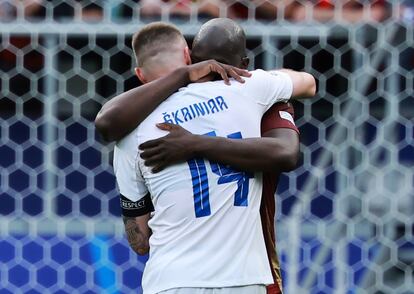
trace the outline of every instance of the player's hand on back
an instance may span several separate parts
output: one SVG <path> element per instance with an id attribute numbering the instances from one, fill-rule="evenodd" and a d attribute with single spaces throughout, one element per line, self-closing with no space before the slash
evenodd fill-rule
<path id="1" fill-rule="evenodd" d="M 194 157 L 193 147 L 197 141 L 197 136 L 189 132 L 180 126 L 166 123 L 161 123 L 156 126 L 162 130 L 168 131 L 170 133 L 163 137 L 145 142 L 140 145 L 139 149 L 143 151 L 140 156 L 143 159 L 146 166 L 152 167 L 152 172 L 156 173 L 175 163 L 183 162 Z"/>
<path id="2" fill-rule="evenodd" d="M 193 82 L 200 82 L 209 81 L 213 79 L 215 75 L 219 74 L 227 85 L 230 85 L 230 78 L 233 78 L 240 83 L 244 83 L 244 79 L 241 77 L 250 77 L 251 75 L 247 70 L 239 68 L 218 62 L 214 60 L 209 60 L 201 62 L 190 65 L 187 67 L 190 81 Z"/>

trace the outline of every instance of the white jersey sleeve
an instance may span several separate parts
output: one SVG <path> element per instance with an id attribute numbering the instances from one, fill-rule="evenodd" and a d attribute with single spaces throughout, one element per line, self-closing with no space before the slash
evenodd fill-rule
<path id="1" fill-rule="evenodd" d="M 114 170 L 120 194 L 132 201 L 136 202 L 145 196 L 149 192 L 146 186 L 137 160 L 139 155 L 138 150 L 138 143 L 135 139 L 135 132 L 132 133 L 117 143 L 114 149 L 114 161 L 113 159 Z"/>
<path id="2" fill-rule="evenodd" d="M 289 75 L 283 72 L 277 71 L 268 72 L 261 70 L 256 70 L 251 72 L 252 76 L 251 78 L 246 80 L 247 93 L 254 93 L 254 98 L 258 104 L 263 105 L 267 111 L 273 104 L 279 102 L 284 102 L 288 101 L 291 97 L 293 92 L 293 84 L 291 79 Z"/>

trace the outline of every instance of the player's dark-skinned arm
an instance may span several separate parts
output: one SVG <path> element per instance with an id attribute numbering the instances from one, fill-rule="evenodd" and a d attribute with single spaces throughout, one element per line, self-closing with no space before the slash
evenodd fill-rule
<path id="1" fill-rule="evenodd" d="M 276 164 L 271 169 L 271 171 L 288 172 L 296 169 L 299 158 L 299 148 L 300 144 L 299 135 L 295 130 L 286 128 L 276 128 L 263 133 L 262 136 L 265 138 L 271 138 L 276 141 L 277 139 L 277 147 L 275 142 L 274 144 L 275 150 L 273 150 L 273 164 Z"/>
<path id="2" fill-rule="evenodd" d="M 292 130 L 280 129 L 274 129 L 266 132 L 263 138 L 231 139 L 220 137 L 214 137 L 198 135 L 194 135 L 178 125 L 162 123 L 157 125 L 160 129 L 169 131 L 169 134 L 163 137 L 143 143 L 139 147 L 143 151 L 140 156 L 144 159 L 144 164 L 152 167 L 153 172 L 158 172 L 166 167 L 176 163 L 182 162 L 195 157 L 202 157 L 222 164 L 226 164 L 238 169 L 246 171 L 276 171 L 281 172 L 293 170 L 296 166 L 298 156 L 299 144 L 299 138 L 297 133 Z"/>
<path id="3" fill-rule="evenodd" d="M 218 74 L 229 85 L 229 76 L 240 82 L 245 82 L 241 77 L 247 77 L 251 75 L 248 71 L 220 63 L 214 60 L 209 60 L 180 68 L 175 70 L 166 76 L 143 85 L 121 94 L 113 98 L 103 105 L 95 120 L 95 125 L 104 140 L 109 142 L 119 140 L 136 128 L 156 107 L 180 88 L 194 82 L 208 81 L 214 74 Z"/>

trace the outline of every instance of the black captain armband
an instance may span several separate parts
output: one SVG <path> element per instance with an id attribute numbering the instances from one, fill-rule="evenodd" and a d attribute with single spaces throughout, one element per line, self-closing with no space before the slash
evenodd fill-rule
<path id="1" fill-rule="evenodd" d="M 120 202 L 122 213 L 123 216 L 128 217 L 136 217 L 144 215 L 153 211 L 154 211 L 154 209 L 150 195 L 151 194 L 148 194 L 141 199 L 135 202 L 130 200 L 126 197 L 122 195 L 120 195 Z"/>

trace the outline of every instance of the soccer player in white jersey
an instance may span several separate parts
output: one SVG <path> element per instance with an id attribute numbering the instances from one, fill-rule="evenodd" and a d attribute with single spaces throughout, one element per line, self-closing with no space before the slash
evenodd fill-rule
<path id="1" fill-rule="evenodd" d="M 222 288 L 223 293 L 265 293 L 265 284 L 273 283 L 268 264 L 264 245 L 259 213 L 261 189 L 261 175 L 237 171 L 213 162 L 207 162 L 202 159 L 193 159 L 184 164 L 176 164 L 154 175 L 144 164 L 137 151 L 137 145 L 165 134 L 154 126 L 160 122 L 171 122 L 181 125 L 193 133 L 241 138 L 260 137 L 260 121 L 263 114 L 273 103 L 288 100 L 292 96 L 293 86 L 289 75 L 282 73 L 271 75 L 261 71 L 255 71 L 245 83 L 227 87 L 221 81 L 190 85 L 168 99 L 163 103 L 136 129 L 118 144 L 115 151 L 114 166 L 121 194 L 133 201 L 138 201 L 150 192 L 155 208 L 155 213 L 149 224 L 153 233 L 150 240 L 150 258 L 144 273 L 143 283 L 144 293 L 158 293 L 164 291 L 175 293 L 210 293 L 215 288 Z M 229 38 L 228 46 L 232 46 L 235 57 L 243 58 L 245 47 L 233 45 L 242 33 L 238 26 L 233 26 L 232 32 L 234 39 Z M 145 75 L 151 75 L 149 71 L 138 76 L 145 81 Z"/>

